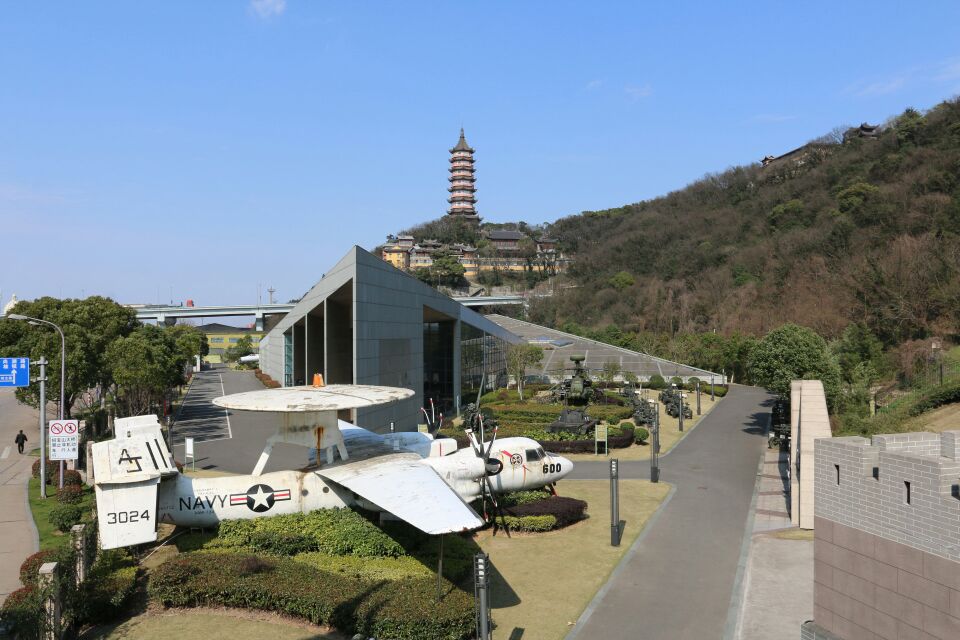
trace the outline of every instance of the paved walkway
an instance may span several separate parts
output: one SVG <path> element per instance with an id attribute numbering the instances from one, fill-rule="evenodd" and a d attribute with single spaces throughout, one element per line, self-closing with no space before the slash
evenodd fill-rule
<path id="1" fill-rule="evenodd" d="M 38 414 L 36 410 L 17 403 L 12 389 L 0 389 L 0 605 L 9 594 L 20 587 L 19 568 L 25 558 L 38 549 L 38 539 L 26 501 L 26 484 L 31 474 L 32 462 L 37 459 L 28 455 L 19 455 L 13 439 L 19 430 L 23 429 L 28 438 L 27 451 L 38 446 L 39 440 Z"/>
<path id="2" fill-rule="evenodd" d="M 742 606 L 739 613 L 736 636 L 737 640 L 763 640 L 798 637 L 798 629 L 803 622 L 813 617 L 813 543 L 811 534 L 792 527 L 788 513 L 790 500 L 788 468 L 789 452 L 767 449 L 760 472 L 753 529 L 748 562 L 742 586 Z"/>
<path id="3" fill-rule="evenodd" d="M 568 640 L 602 638 L 606 640 L 698 640 L 723 638 L 736 582 L 756 479 L 759 458 L 766 447 L 766 433 L 772 399 L 764 390 L 734 385 L 728 397 L 668 455 L 661 457 L 661 479 L 676 486 L 675 494 L 650 525 L 569 635 Z M 571 478 L 607 478 L 607 463 L 578 463 Z M 649 462 L 621 465 L 621 477 L 648 477 Z"/>

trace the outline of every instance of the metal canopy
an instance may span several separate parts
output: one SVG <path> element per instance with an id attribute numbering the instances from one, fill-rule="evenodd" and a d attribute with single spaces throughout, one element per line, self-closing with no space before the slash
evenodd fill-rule
<path id="1" fill-rule="evenodd" d="M 214 399 L 212 403 L 221 407 L 234 410 L 288 413 L 301 413 L 342 410 L 386 404 L 414 396 L 414 391 L 402 388 L 370 385 L 328 385 L 322 387 L 302 386 L 260 390 L 222 396 Z"/>

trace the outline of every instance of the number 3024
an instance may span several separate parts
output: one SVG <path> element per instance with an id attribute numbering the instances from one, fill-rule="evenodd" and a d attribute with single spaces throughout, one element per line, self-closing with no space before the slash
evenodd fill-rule
<path id="1" fill-rule="evenodd" d="M 143 520 L 149 521 L 150 519 L 149 511 L 145 510 L 141 512 L 134 510 L 129 511 L 113 512 L 107 512 L 107 524 L 117 524 L 134 523 Z"/>

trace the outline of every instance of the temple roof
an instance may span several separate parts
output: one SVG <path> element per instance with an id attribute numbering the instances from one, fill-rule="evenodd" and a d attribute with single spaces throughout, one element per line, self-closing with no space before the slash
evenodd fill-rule
<path id="1" fill-rule="evenodd" d="M 451 153 L 457 151 L 463 151 L 474 152 L 474 149 L 469 146 L 466 140 L 463 128 L 461 128 L 459 141 L 455 147 L 451 149 Z"/>

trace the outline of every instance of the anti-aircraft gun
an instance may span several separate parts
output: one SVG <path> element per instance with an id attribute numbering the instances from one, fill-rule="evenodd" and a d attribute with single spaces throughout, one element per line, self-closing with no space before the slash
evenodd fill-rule
<path id="1" fill-rule="evenodd" d="M 684 419 L 692 419 L 692 411 L 687 403 L 683 401 L 682 392 L 674 386 L 661 391 L 659 398 L 664 405 L 665 411 L 670 417 L 678 418 L 682 409 Z"/>

